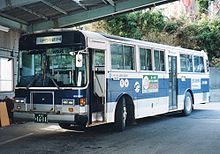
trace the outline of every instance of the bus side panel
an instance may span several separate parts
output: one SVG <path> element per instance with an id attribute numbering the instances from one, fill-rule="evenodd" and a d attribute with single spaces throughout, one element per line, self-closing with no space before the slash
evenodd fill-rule
<path id="1" fill-rule="evenodd" d="M 140 83 L 140 79 L 126 78 L 122 78 L 115 80 L 111 78 L 107 78 L 106 84 L 107 83 L 106 89 L 107 97 L 107 122 L 114 122 L 115 111 L 117 103 L 117 99 L 119 99 L 120 95 L 125 94 L 125 93 L 129 95 L 133 100 L 135 106 L 135 110 L 136 108 L 137 103 L 136 102 L 137 98 L 137 94 L 134 89 L 134 86 L 135 82 L 139 81 Z"/>
<path id="2" fill-rule="evenodd" d="M 168 79 L 166 74 L 151 74 L 158 77 L 158 80 L 150 81 L 146 81 L 148 82 L 147 85 L 148 84 L 147 88 L 143 86 L 147 86 L 146 85 L 142 80 L 141 85 L 141 89 L 139 94 L 138 95 L 138 111 L 136 115 L 136 118 L 141 118 L 149 116 L 152 116 L 160 114 L 167 113 L 169 110 L 169 90 L 168 92 L 169 79 Z"/>
<path id="3" fill-rule="evenodd" d="M 114 80 L 111 78 L 107 79 L 107 122 L 114 122 L 115 109 L 116 107 L 118 97 L 122 94 L 125 93 L 131 96 L 133 100 L 135 107 L 135 116 L 136 118 L 140 118 L 159 114 L 166 113 L 169 111 L 168 84 L 169 80 L 167 78 L 163 78 L 167 76 L 163 74 L 164 75 L 155 75 L 158 76 L 158 77 L 155 82 L 153 88 L 146 90 L 143 89 L 143 83 L 142 79 L 143 75 L 141 75 L 141 78 L 121 78 L 118 80 Z M 138 83 L 140 87 L 139 91 L 135 91 L 135 85 Z M 128 84 L 125 82 L 129 82 Z M 150 84 L 153 85 L 153 83 Z"/>
<path id="4" fill-rule="evenodd" d="M 185 93 L 187 90 L 191 90 L 193 94 L 194 102 L 194 104 L 197 104 L 207 102 L 209 101 L 209 78 L 206 77 L 206 75 L 202 75 L 202 73 L 200 78 L 197 74 L 197 78 L 195 75 L 192 77 L 189 76 L 191 75 L 183 75 L 183 77 L 178 79 L 178 101 L 179 109 L 183 109 L 183 108 Z"/>

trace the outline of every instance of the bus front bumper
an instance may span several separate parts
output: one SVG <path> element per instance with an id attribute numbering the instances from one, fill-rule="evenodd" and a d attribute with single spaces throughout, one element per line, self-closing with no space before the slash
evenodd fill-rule
<path id="1" fill-rule="evenodd" d="M 48 123 L 64 123 L 81 124 L 86 124 L 88 120 L 88 116 L 87 115 L 71 114 L 56 114 L 48 113 L 47 116 Z M 17 119 L 21 119 L 29 121 L 35 121 L 35 114 L 39 114 L 38 113 L 26 112 L 14 112 L 14 118 Z"/>

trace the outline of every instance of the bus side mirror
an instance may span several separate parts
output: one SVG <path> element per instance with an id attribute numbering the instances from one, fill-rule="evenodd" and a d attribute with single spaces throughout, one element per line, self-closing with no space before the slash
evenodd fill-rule
<path id="1" fill-rule="evenodd" d="M 83 58 L 82 54 L 76 54 L 76 67 L 82 67 L 83 63 Z"/>

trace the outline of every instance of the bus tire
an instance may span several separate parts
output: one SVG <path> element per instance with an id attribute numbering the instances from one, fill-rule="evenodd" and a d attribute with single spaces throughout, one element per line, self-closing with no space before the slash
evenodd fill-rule
<path id="1" fill-rule="evenodd" d="M 59 123 L 59 126 L 64 129 L 71 129 L 71 124 L 69 123 Z"/>
<path id="2" fill-rule="evenodd" d="M 183 115 L 186 116 L 190 115 L 193 109 L 193 102 L 192 95 L 188 92 L 185 94 L 184 103 Z"/>
<path id="3" fill-rule="evenodd" d="M 59 126 L 64 129 L 71 130 L 81 131 L 85 131 L 86 130 L 86 126 L 82 125 L 73 125 L 69 123 L 59 123 Z"/>
<path id="4" fill-rule="evenodd" d="M 119 101 L 116 108 L 115 119 L 115 130 L 120 132 L 124 130 L 125 130 L 126 126 L 127 114 L 126 101 L 125 97 L 121 97 Z"/>

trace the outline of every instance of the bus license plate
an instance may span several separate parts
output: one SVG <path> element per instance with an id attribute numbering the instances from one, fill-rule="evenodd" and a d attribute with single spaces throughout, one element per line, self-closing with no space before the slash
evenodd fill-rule
<path id="1" fill-rule="evenodd" d="M 33 120 L 37 123 L 47 123 L 48 122 L 47 115 L 48 114 L 35 114 L 35 119 Z"/>

